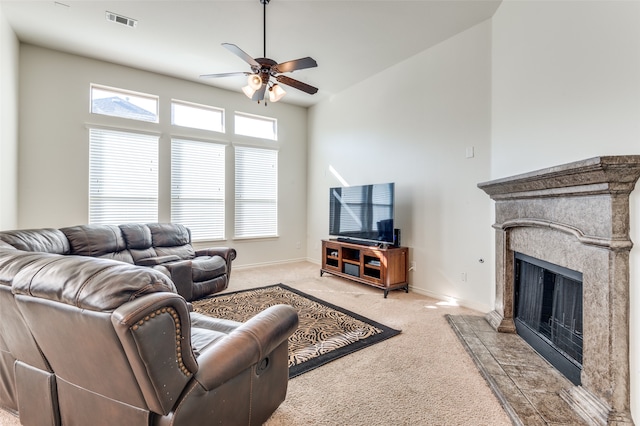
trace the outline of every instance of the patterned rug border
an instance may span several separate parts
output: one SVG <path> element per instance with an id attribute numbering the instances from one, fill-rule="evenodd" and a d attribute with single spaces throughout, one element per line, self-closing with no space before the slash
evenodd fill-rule
<path id="1" fill-rule="evenodd" d="M 372 345 L 388 339 L 401 333 L 401 330 L 397 330 L 366 317 L 291 287 L 281 283 L 254 288 L 222 293 L 211 296 L 210 298 L 216 298 L 258 290 L 278 287 L 296 294 L 312 301 L 318 303 L 373 326 L 382 330 L 382 332 L 350 344 L 301 363 L 294 365 L 289 368 L 289 379 L 293 378 L 340 358 Z"/>

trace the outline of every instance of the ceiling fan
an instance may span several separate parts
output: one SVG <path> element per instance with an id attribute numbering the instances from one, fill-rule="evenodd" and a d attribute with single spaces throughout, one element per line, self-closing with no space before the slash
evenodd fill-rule
<path id="1" fill-rule="evenodd" d="M 286 93 L 278 83 L 292 87 L 309 94 L 315 94 L 318 90 L 317 88 L 281 74 L 304 69 L 316 67 L 317 63 L 313 58 L 307 57 L 280 63 L 266 57 L 266 6 L 271 0 L 259 0 L 263 7 L 263 58 L 253 58 L 237 46 L 230 43 L 222 43 L 222 46 L 249 64 L 252 71 L 211 74 L 200 75 L 201 78 L 214 78 L 244 75 L 248 76 L 248 85 L 242 88 L 246 96 L 255 101 L 266 100 L 267 93 L 270 102 L 278 102 Z M 272 76 L 277 82 L 272 82 Z"/>

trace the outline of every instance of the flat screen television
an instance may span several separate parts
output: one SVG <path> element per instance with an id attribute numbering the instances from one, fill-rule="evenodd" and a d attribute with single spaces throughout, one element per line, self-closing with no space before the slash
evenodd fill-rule
<path id="1" fill-rule="evenodd" d="M 394 240 L 394 183 L 385 183 L 356 186 L 330 188 L 329 234 L 336 237 L 340 240 L 347 241 L 393 244 Z"/>

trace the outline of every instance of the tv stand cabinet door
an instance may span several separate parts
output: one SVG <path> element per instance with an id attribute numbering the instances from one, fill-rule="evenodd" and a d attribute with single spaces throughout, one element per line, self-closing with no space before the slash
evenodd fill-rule
<path id="1" fill-rule="evenodd" d="M 386 267 L 384 271 L 384 283 L 387 287 L 399 284 L 407 283 L 408 248 L 404 247 L 403 247 L 386 250 Z"/>
<path id="2" fill-rule="evenodd" d="M 330 241 L 322 240 L 322 270 L 325 270 L 329 272 L 339 272 L 342 270 L 342 266 L 341 245 Z"/>

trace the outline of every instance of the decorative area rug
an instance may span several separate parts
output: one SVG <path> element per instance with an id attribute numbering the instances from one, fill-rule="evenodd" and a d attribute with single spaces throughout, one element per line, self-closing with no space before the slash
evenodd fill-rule
<path id="1" fill-rule="evenodd" d="M 295 377 L 350 353 L 397 335 L 400 331 L 391 328 L 282 284 L 279 284 L 231 293 L 227 293 L 192 302 L 194 311 L 210 316 L 244 322 L 266 308 L 278 304 L 288 304 L 297 310 L 299 317 L 299 327 L 289 338 L 289 378 Z"/>

